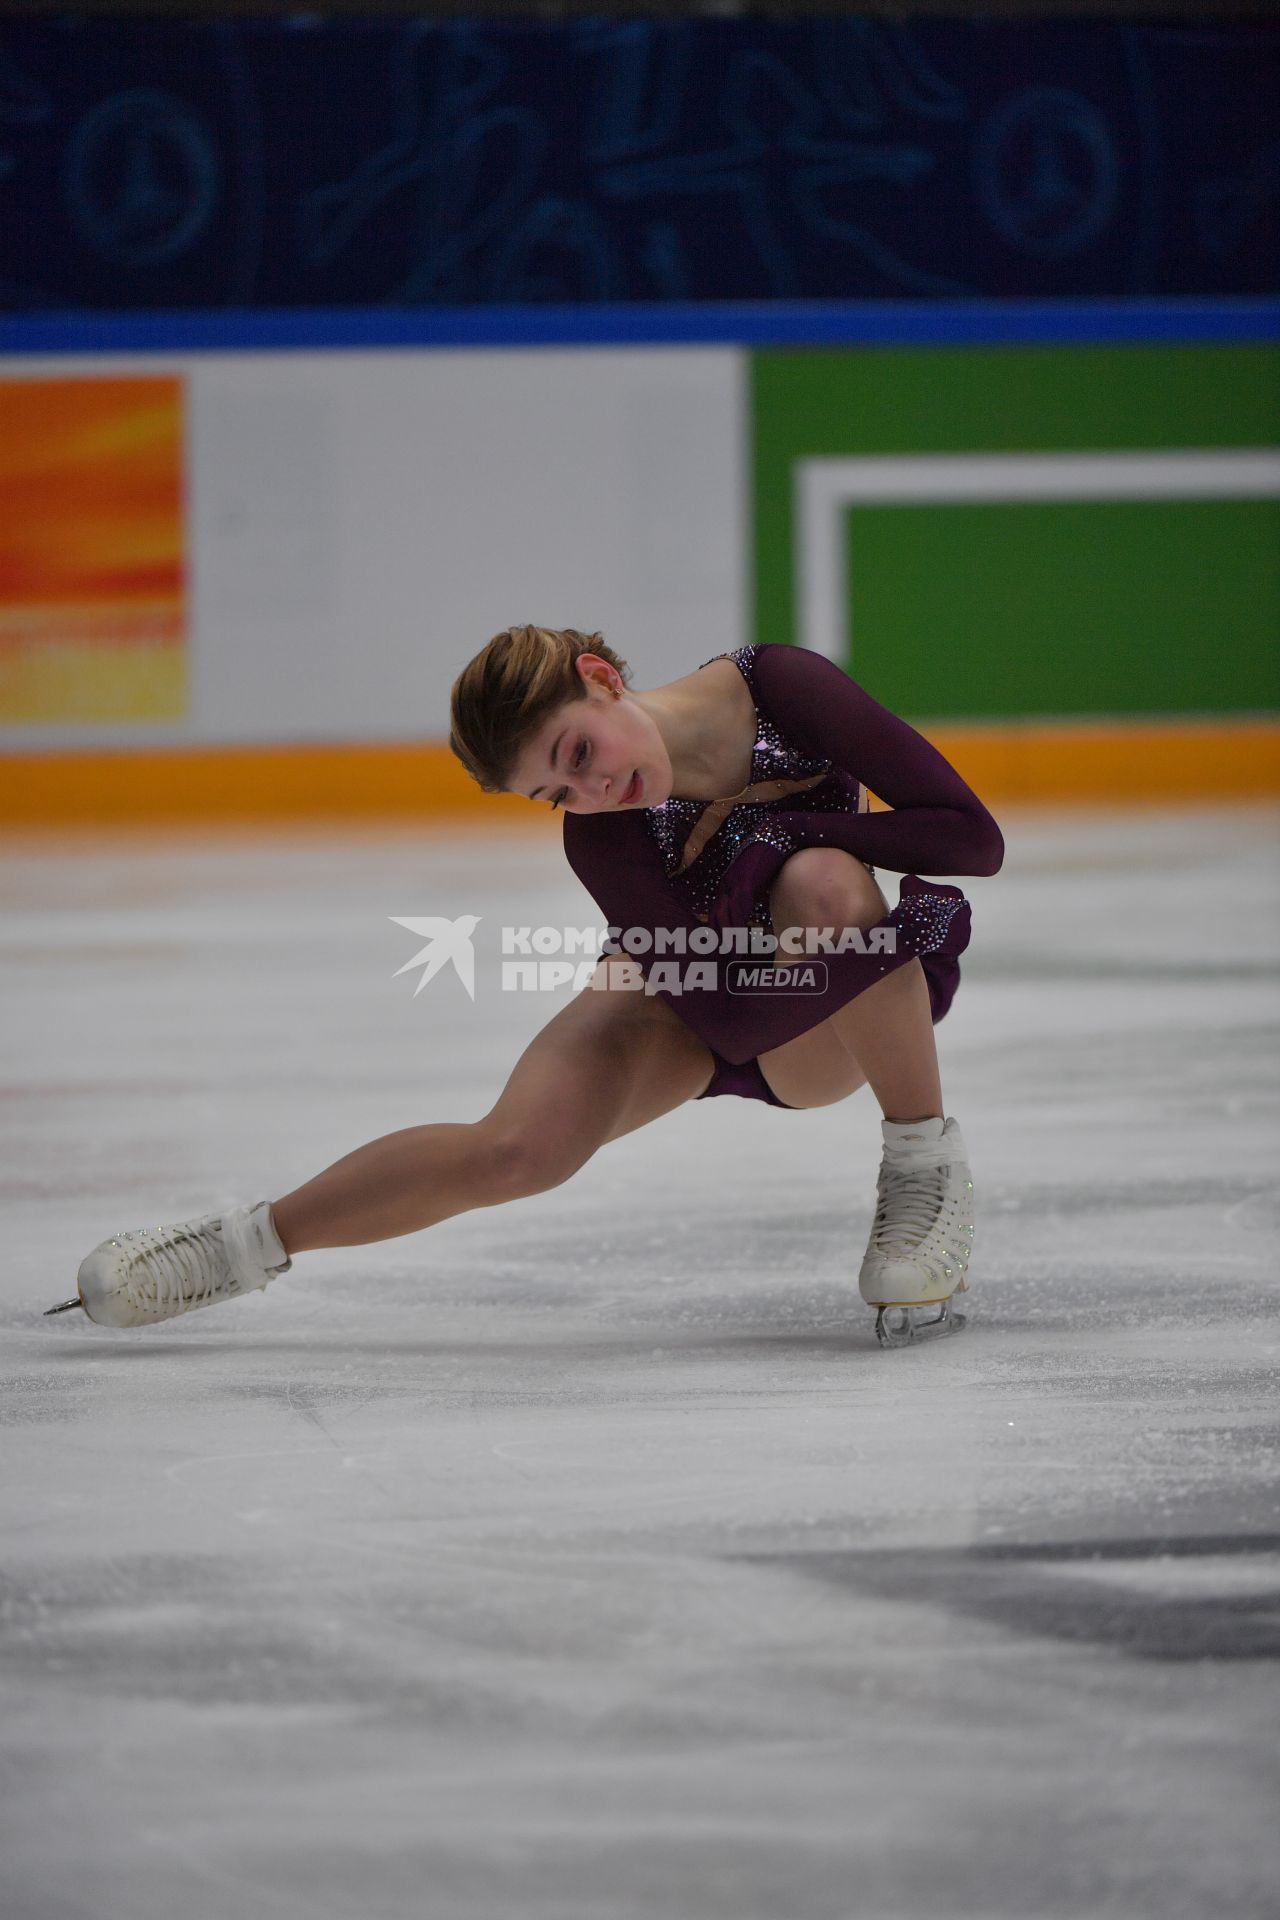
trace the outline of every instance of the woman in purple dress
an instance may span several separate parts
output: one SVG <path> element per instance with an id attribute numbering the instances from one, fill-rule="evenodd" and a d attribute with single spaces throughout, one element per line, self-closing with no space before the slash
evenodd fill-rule
<path id="1" fill-rule="evenodd" d="M 608 920 L 612 939 L 590 982 L 526 1048 L 490 1113 L 474 1123 L 415 1126 L 365 1145 L 287 1196 L 166 1229 L 143 1229 L 104 1243 L 80 1267 L 78 1305 L 107 1325 L 141 1325 L 261 1287 L 308 1249 L 368 1243 L 419 1230 L 466 1210 L 536 1193 L 563 1183 L 601 1147 L 690 1100 L 730 1093 L 793 1109 L 832 1104 L 868 1084 L 884 1115 L 877 1208 L 859 1285 L 887 1345 L 952 1325 L 951 1295 L 964 1288 L 973 1231 L 973 1184 L 958 1123 L 944 1113 L 933 1027 L 949 1008 L 970 930 L 962 891 L 917 874 L 994 875 L 1004 856 L 998 825 L 942 755 L 823 657 L 793 646 L 745 646 L 653 691 L 632 690 L 627 667 L 597 635 L 524 626 L 499 633 L 466 668 L 453 687 L 451 747 L 486 791 L 513 791 L 563 812 L 566 856 Z M 876 864 L 906 874 L 891 912 L 875 878 Z M 893 810 L 868 811 L 868 788 Z"/>

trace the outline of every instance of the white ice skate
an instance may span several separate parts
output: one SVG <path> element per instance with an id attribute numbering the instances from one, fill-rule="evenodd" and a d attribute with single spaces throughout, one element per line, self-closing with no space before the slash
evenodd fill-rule
<path id="1" fill-rule="evenodd" d="M 121 1328 L 148 1325 L 265 1287 L 269 1281 L 292 1266 L 275 1230 L 266 1200 L 252 1206 L 167 1227 L 135 1229 L 104 1242 L 85 1258 L 78 1272 L 78 1296 L 47 1311 L 57 1313 L 80 1307 L 97 1323 Z"/>
<path id="2" fill-rule="evenodd" d="M 936 1118 L 918 1123 L 881 1122 L 884 1144 L 875 1218 L 858 1282 L 863 1299 L 877 1309 L 876 1333 L 883 1346 L 902 1346 L 926 1334 L 946 1333 L 964 1326 L 964 1318 L 952 1310 L 952 1295 L 965 1290 L 974 1230 L 973 1187 L 964 1142 L 956 1120 Z"/>

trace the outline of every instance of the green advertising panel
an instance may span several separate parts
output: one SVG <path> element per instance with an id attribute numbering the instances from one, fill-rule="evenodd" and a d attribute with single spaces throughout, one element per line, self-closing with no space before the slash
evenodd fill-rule
<path id="1" fill-rule="evenodd" d="M 772 351 L 753 356 L 756 639 L 800 639 L 834 654 L 882 701 L 921 718 L 1261 711 L 1280 707 L 1280 463 L 1276 458 L 1280 358 L 1268 348 L 1132 348 Z"/>
<path id="2" fill-rule="evenodd" d="M 897 711 L 950 716 L 1167 713 L 1280 707 L 1280 646 L 1275 643 L 1280 592 L 1280 500 L 1187 500 L 852 507 L 846 519 L 848 668 Z"/>

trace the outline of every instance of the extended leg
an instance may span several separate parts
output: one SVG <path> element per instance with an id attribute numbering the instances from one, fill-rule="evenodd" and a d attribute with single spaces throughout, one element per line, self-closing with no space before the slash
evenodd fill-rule
<path id="1" fill-rule="evenodd" d="M 713 1057 L 664 1002 L 641 993 L 603 989 L 621 963 L 603 960 L 596 976 L 603 988 L 588 988 L 556 1016 L 524 1052 L 492 1112 L 479 1122 L 409 1128 L 364 1146 L 277 1203 L 274 1212 L 264 1203 L 168 1228 L 135 1230 L 103 1244 L 81 1265 L 79 1301 L 94 1319 L 117 1326 L 145 1325 L 264 1286 L 306 1248 L 360 1244 L 408 1233 L 463 1211 L 542 1191 L 570 1177 L 599 1147 L 701 1093 L 713 1074 Z"/>
<path id="2" fill-rule="evenodd" d="M 364 1244 L 416 1231 L 462 1212 L 542 1191 L 565 1180 L 601 1146 L 700 1094 L 712 1075 L 712 1056 L 665 1003 L 651 996 L 594 986 L 586 988 L 539 1033 L 520 1058 L 491 1113 L 473 1124 L 440 1123 L 402 1130 L 360 1148 L 272 1206 L 277 1231 L 290 1254 L 318 1247 Z M 617 963 L 602 962 L 596 980 L 617 979 Z"/>
<path id="3" fill-rule="evenodd" d="M 565 1180 L 602 1145 L 698 1095 L 712 1076 L 712 1056 L 666 1004 L 654 997 L 592 985 L 559 1012 L 526 1048 L 490 1114 L 475 1123 L 440 1123 L 401 1130 L 363 1146 L 272 1205 L 276 1228 L 289 1255 L 318 1247 L 365 1244 L 416 1231 L 463 1212 L 541 1191 Z M 618 979 L 617 964 L 604 961 L 595 980 Z"/>

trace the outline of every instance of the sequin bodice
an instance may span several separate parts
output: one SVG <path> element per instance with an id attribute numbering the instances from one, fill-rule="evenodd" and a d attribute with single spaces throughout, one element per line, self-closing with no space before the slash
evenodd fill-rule
<path id="1" fill-rule="evenodd" d="M 749 782 L 735 802 L 690 860 L 685 853 L 706 813 L 714 820 L 719 803 L 672 797 L 660 806 L 645 810 L 646 822 L 661 851 L 667 876 L 701 921 L 708 920 L 721 885 L 736 858 L 749 845 L 766 845 L 788 855 L 799 842 L 786 828 L 782 815 L 797 812 L 859 812 L 865 810 L 866 800 L 857 780 L 828 760 L 806 753 L 785 737 L 760 707 L 753 674 L 756 647 L 748 645 L 727 655 L 743 673 L 756 707 L 756 729 Z M 768 925 L 768 900 L 762 896 L 755 901 L 750 923 Z M 767 787 L 780 783 L 772 794 Z"/>

